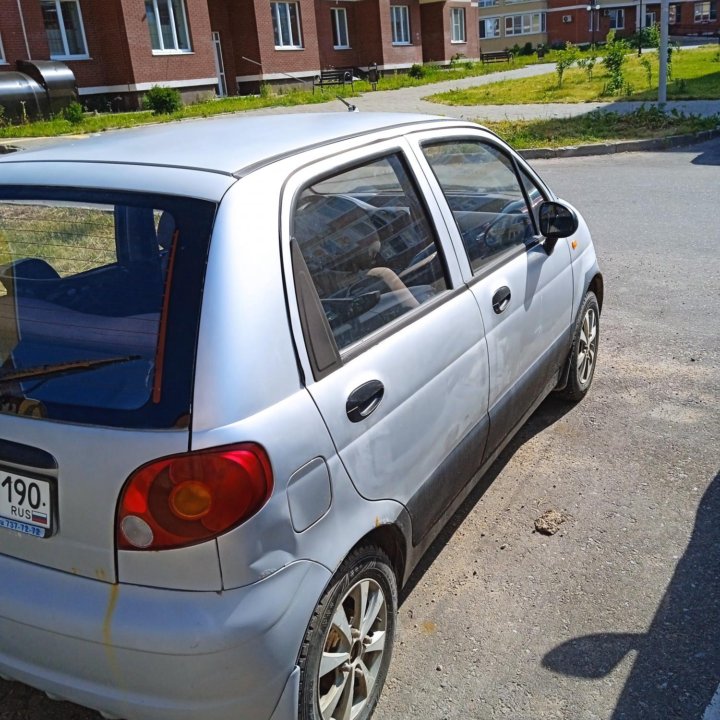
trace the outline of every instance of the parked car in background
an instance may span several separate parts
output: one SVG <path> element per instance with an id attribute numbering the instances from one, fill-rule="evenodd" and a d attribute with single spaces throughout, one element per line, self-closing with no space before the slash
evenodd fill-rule
<path id="1" fill-rule="evenodd" d="M 515 432 L 553 389 L 576 402 L 589 390 L 596 364 L 603 285 L 589 231 L 577 211 L 557 199 L 530 167 L 497 136 L 471 123 L 416 115 L 341 113 L 189 122 L 120 132 L 3 157 L 0 167 L 0 674 L 112 716 L 152 720 L 326 720 L 369 719 L 383 687 L 393 647 L 399 589 L 437 533 Z"/>

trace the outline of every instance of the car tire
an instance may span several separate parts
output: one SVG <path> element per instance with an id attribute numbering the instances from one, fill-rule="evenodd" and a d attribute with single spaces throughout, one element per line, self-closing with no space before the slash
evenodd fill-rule
<path id="1" fill-rule="evenodd" d="M 315 609 L 303 642 L 300 657 L 299 720 L 368 720 L 375 709 L 386 677 L 393 649 L 397 608 L 397 581 L 388 557 L 379 547 L 365 546 L 353 551 L 341 565 Z"/>
<path id="2" fill-rule="evenodd" d="M 578 314 L 573 337 L 573 342 L 569 359 L 569 368 L 567 384 L 559 393 L 564 399 L 573 402 L 578 402 L 584 398 L 591 386 L 596 365 L 599 342 L 599 318 L 600 314 L 598 301 L 594 293 L 590 291 L 585 295 Z"/>

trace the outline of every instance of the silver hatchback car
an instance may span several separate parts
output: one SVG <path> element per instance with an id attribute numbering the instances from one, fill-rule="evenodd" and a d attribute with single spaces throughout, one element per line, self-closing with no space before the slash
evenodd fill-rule
<path id="1" fill-rule="evenodd" d="M 590 388 L 596 363 L 603 283 L 588 229 L 576 210 L 559 201 L 527 164 L 494 134 L 471 123 L 414 115 L 342 113 L 201 121 L 121 132 L 3 157 L 0 166 L 0 674 L 115 717 L 151 720 L 367 720 L 373 713 L 391 660 L 399 589 L 433 538 L 516 431 L 550 391 L 558 390 L 575 402 Z"/>

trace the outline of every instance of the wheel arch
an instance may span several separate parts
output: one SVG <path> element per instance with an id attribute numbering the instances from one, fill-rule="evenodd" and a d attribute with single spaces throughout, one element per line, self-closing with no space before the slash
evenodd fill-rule
<path id="1" fill-rule="evenodd" d="M 596 272 L 589 282 L 586 292 L 591 291 L 596 295 L 600 311 L 602 311 L 604 292 L 604 282 L 602 274 L 600 272 Z"/>
<path id="2" fill-rule="evenodd" d="M 401 529 L 395 524 L 390 523 L 377 526 L 360 539 L 353 547 L 348 555 L 361 546 L 376 546 L 385 552 L 390 560 L 397 580 L 398 589 L 403 585 L 407 560 L 407 545 L 405 536 Z"/>

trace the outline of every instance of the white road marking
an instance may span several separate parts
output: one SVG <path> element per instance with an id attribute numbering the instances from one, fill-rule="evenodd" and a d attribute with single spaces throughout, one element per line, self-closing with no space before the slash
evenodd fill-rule
<path id="1" fill-rule="evenodd" d="M 705 711 L 702 720 L 720 720 L 720 684 L 715 694 Z"/>

